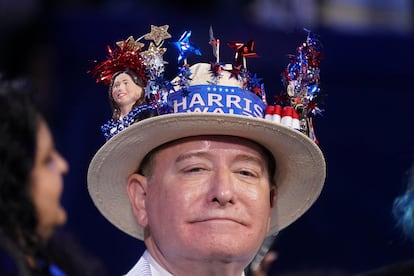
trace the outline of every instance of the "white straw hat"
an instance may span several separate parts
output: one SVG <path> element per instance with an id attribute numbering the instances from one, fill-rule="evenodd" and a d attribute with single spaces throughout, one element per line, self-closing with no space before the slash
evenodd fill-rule
<path id="1" fill-rule="evenodd" d="M 318 146 L 308 137 L 296 130 L 259 118 L 244 117 L 237 115 L 210 113 L 179 113 L 163 115 L 146 119 L 136 123 L 122 131 L 104 144 L 91 161 L 88 172 L 88 188 L 93 201 L 102 214 L 113 224 L 123 231 L 139 239 L 144 239 L 144 230 L 137 224 L 132 212 L 126 190 L 127 178 L 137 170 L 145 155 L 155 148 L 168 142 L 185 137 L 203 135 L 228 135 L 246 138 L 261 144 L 273 154 L 276 162 L 276 173 L 275 180 L 277 187 L 276 205 L 273 209 L 269 234 L 275 233 L 289 225 L 307 211 L 319 196 L 325 180 L 325 161 L 322 153 Z"/>

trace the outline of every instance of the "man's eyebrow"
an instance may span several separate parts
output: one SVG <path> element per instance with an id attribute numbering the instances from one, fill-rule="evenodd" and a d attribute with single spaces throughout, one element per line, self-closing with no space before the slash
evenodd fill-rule
<path id="1" fill-rule="evenodd" d="M 200 157 L 205 158 L 209 156 L 210 154 L 204 151 L 190 151 L 192 152 L 183 153 L 178 156 L 175 161 L 177 163 L 185 160 L 188 159 L 195 157 Z"/>
<path id="2" fill-rule="evenodd" d="M 256 163 L 260 166 L 262 170 L 265 168 L 265 160 L 262 158 L 254 155 L 248 154 L 238 154 L 234 160 L 235 161 L 247 161 L 251 162 Z"/>
<path id="3" fill-rule="evenodd" d="M 265 165 L 264 162 L 263 158 L 249 154 L 239 154 L 235 156 L 234 161 L 247 161 L 251 162 L 256 163 L 263 169 Z M 175 161 L 178 163 L 179 162 L 195 157 L 207 158 L 210 154 L 208 152 L 202 151 L 193 151 L 195 152 L 190 152 L 181 154 L 177 157 Z"/>

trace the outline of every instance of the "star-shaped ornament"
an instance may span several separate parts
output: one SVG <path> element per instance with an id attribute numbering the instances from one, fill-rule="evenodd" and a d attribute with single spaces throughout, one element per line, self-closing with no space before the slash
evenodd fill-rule
<path id="1" fill-rule="evenodd" d="M 171 36 L 168 32 L 169 25 L 158 26 L 152 25 L 151 26 L 151 32 L 145 35 L 144 38 L 144 39 L 149 40 L 153 40 L 156 46 L 160 45 L 162 41 L 163 41 L 166 39 L 171 38 Z"/>
<path id="2" fill-rule="evenodd" d="M 147 50 L 142 52 L 141 55 L 143 58 L 148 59 L 157 55 L 158 56 L 163 56 L 167 49 L 165 48 L 159 48 L 154 45 L 154 43 L 150 43 Z"/>
<path id="3" fill-rule="evenodd" d="M 217 76 L 221 75 L 221 74 L 223 70 L 223 65 L 220 63 L 215 63 L 211 62 L 210 71 L 212 72 L 213 76 Z"/>
<path id="4" fill-rule="evenodd" d="M 262 78 L 258 78 L 257 75 L 258 74 L 254 74 L 251 78 L 250 76 L 250 82 L 251 86 L 255 87 L 256 86 L 260 86 L 260 82 L 261 83 L 263 79 Z"/>
<path id="5" fill-rule="evenodd" d="M 229 79 L 233 77 L 237 80 L 239 80 L 239 79 L 241 72 L 241 65 L 236 65 L 238 66 L 232 65 L 232 68 L 230 72 L 231 73 Z"/>
<path id="6" fill-rule="evenodd" d="M 134 36 L 130 36 L 125 40 L 116 42 L 116 44 L 119 48 L 123 50 L 138 51 L 145 46 L 143 45 L 145 44 L 135 41 L 136 40 L 132 37 Z"/>

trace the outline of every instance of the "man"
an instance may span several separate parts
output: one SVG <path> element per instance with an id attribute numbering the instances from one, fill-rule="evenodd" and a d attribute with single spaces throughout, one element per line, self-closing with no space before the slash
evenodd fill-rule
<path id="1" fill-rule="evenodd" d="M 180 139 L 163 146 L 150 155 L 148 163 L 143 163 L 142 174 L 134 173 L 128 179 L 127 190 L 137 222 L 148 233 L 144 233 L 145 243 L 152 256 L 169 271 L 176 275 L 184 275 L 191 271 L 196 275 L 239 275 L 257 251 L 269 228 L 271 211 L 274 199 L 274 187 L 270 181 L 267 156 L 262 148 L 249 140 L 230 136 L 199 136 Z"/>
<path id="2" fill-rule="evenodd" d="M 95 205 L 108 220 L 124 232 L 144 241 L 147 250 L 127 275 L 244 275 L 244 270 L 256 255 L 266 236 L 273 235 L 294 221 L 310 208 L 319 195 L 325 179 L 325 163 L 323 155 L 315 142 L 298 130 L 264 119 L 265 106 L 261 97 L 246 88 L 243 78 L 232 78 L 230 71 L 220 70 L 221 77 L 212 79 L 210 64 L 195 64 L 190 69 L 191 75 L 186 86 L 168 95 L 168 102 L 171 112 L 136 122 L 107 141 L 92 159 L 88 172 L 88 188 Z"/>

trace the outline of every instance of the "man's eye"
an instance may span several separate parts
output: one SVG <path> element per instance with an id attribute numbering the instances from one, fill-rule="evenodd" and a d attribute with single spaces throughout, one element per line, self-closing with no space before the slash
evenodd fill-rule
<path id="1" fill-rule="evenodd" d="M 204 171 L 204 170 L 206 170 L 201 167 L 192 167 L 185 170 L 186 173 L 196 173 Z"/>
<path id="2" fill-rule="evenodd" d="M 244 176 L 255 177 L 256 177 L 257 174 L 254 173 L 250 171 L 246 170 L 242 170 L 238 173 Z"/>

